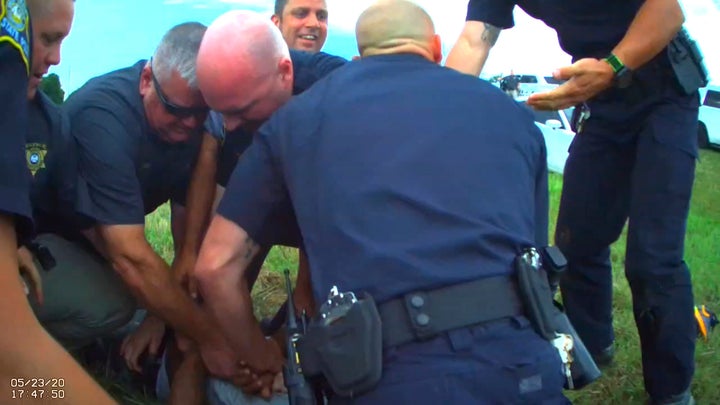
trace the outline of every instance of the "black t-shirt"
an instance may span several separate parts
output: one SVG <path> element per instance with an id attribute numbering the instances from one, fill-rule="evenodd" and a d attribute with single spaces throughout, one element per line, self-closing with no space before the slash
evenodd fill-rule
<path id="1" fill-rule="evenodd" d="M 26 142 L 26 156 L 28 167 L 33 177 L 31 192 L 31 203 L 38 233 L 53 232 L 71 237 L 76 235 L 76 231 L 91 225 L 90 221 L 75 214 L 75 204 L 77 192 L 77 148 L 70 132 L 69 120 L 66 114 L 41 91 L 38 91 L 35 98 L 29 104 L 30 119 Z"/>
<path id="2" fill-rule="evenodd" d="M 586 0 L 582 1 L 562 0 L 470 0 L 468 4 L 467 20 L 486 22 L 500 28 L 509 28 L 514 25 L 513 8 L 517 5 L 530 15 L 542 21 L 552 28 L 556 30 L 561 48 L 576 60 L 585 57 L 601 58 L 607 56 L 624 36 L 644 0 Z"/>
<path id="3" fill-rule="evenodd" d="M 141 60 L 134 65 L 92 79 L 68 98 L 62 107 L 69 113 L 72 134 L 78 145 L 79 169 L 77 209 L 79 213 L 90 217 L 99 223 L 108 225 L 129 224 L 143 224 L 145 215 L 153 211 L 159 206 L 169 200 L 183 204 L 192 167 L 196 159 L 201 138 L 199 134 L 186 143 L 173 145 L 162 142 L 148 125 L 141 96 L 138 91 L 141 72 L 147 61 Z"/>
<path id="4" fill-rule="evenodd" d="M 0 194 L 0 212 L 15 216 L 19 239 L 27 239 L 32 232 L 31 208 L 29 198 L 30 174 L 27 169 L 24 147 L 28 119 L 27 110 L 27 90 L 31 51 L 30 25 L 29 16 L 23 2 L 19 3 L 0 0 L 0 73 L 0 98 L 1 102 L 0 115 Z"/>

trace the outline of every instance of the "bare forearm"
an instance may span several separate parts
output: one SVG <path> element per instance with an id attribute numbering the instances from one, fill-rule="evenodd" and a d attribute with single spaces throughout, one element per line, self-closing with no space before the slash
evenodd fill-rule
<path id="1" fill-rule="evenodd" d="M 3 365 L 0 369 L 0 398 L 10 401 L 5 403 L 32 404 L 47 403 L 72 405 L 79 404 L 91 404 L 95 405 L 116 404 L 111 398 L 69 354 L 42 329 L 39 324 L 30 329 L 13 326 L 13 332 L 8 332 L 10 328 L 4 330 L 0 349 L 3 354 Z M 50 383 L 41 389 L 32 389 L 12 388 L 11 379 L 22 379 L 26 381 L 39 380 Z M 65 398 L 56 398 L 61 394 Z M 29 312 L 26 316 L 34 316 Z M 34 393 L 36 398 L 30 397 Z M 45 397 L 40 400 L 40 395 Z"/>
<path id="2" fill-rule="evenodd" d="M 461 72 L 475 76 L 480 74 L 489 55 L 490 50 L 497 40 L 501 29 L 487 23 L 476 21 L 469 21 L 465 23 L 463 31 L 448 56 L 446 62 L 446 66 Z"/>
<path id="3" fill-rule="evenodd" d="M 245 360 L 254 370 L 263 370 L 267 367 L 265 355 L 257 349 L 262 346 L 265 338 L 254 316 L 251 298 L 244 276 L 235 282 L 221 278 L 210 279 L 202 284 L 205 300 L 205 305 L 213 318 L 219 325 L 222 332 L 241 359 Z"/>
<path id="4" fill-rule="evenodd" d="M 31 398 L 29 390 L 12 389 L 11 379 L 40 379 L 46 381 L 62 379 L 65 384 L 62 389 L 65 399 L 51 399 L 52 402 L 60 404 L 77 404 L 90 403 L 103 405 L 114 403 L 110 398 L 64 349 L 47 334 L 35 317 L 29 305 L 18 276 L 18 266 L 16 252 L 16 242 L 12 221 L 4 215 L 0 215 L 0 324 L 13 326 L 4 328 L 0 336 L 0 352 L 3 356 L 0 365 L 0 403 L 41 403 L 46 399 Z M 54 387 L 48 387 L 44 392 L 49 398 Z M 24 395 L 24 401 L 18 397 Z"/>
<path id="5" fill-rule="evenodd" d="M 208 224 L 209 219 L 215 193 L 215 179 L 217 168 L 217 143 L 212 136 L 206 134 L 203 139 L 203 144 L 192 177 L 187 196 L 185 233 L 180 255 L 195 257 L 199 250 L 203 234 Z"/>
<path id="6" fill-rule="evenodd" d="M 300 314 L 304 310 L 309 314 L 313 314 L 315 311 L 315 302 L 312 293 L 312 289 L 309 262 L 305 253 L 302 249 L 299 252 L 299 260 L 298 273 L 296 281 L 296 285 L 293 296 L 296 309 Z"/>
<path id="7" fill-rule="evenodd" d="M 244 272 L 259 250 L 258 246 L 243 229 L 220 215 L 215 215 L 201 248 L 195 272 L 205 307 L 235 352 L 254 369 L 258 371 L 272 371 L 267 368 L 272 366 L 269 362 L 268 353 L 261 349 L 265 346 L 264 337 L 255 318 Z"/>
<path id="8" fill-rule="evenodd" d="M 123 256 L 116 258 L 113 264 L 134 294 L 146 307 L 150 312 L 158 317 L 180 333 L 196 341 L 208 339 L 215 335 L 207 318 L 203 316 L 201 309 L 196 306 L 191 299 L 172 278 L 168 265 L 153 251 L 148 247 L 149 251 L 133 257 Z"/>
<path id="9" fill-rule="evenodd" d="M 185 353 L 176 372 L 172 374 L 171 389 L 168 405 L 190 405 L 194 404 L 201 405 L 205 404 L 205 382 L 207 373 L 199 353 L 195 351 L 190 351 Z"/>
<path id="10" fill-rule="evenodd" d="M 655 57 L 672 39 L 676 35 L 685 20 L 681 7 L 676 0 L 647 0 L 641 7 L 623 39 L 615 48 L 613 52 L 623 63 L 631 69 L 637 69 Z"/>

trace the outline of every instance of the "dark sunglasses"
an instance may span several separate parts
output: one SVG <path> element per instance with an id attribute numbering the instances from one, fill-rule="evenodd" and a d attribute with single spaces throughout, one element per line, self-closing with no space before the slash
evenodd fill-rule
<path id="1" fill-rule="evenodd" d="M 166 111 L 170 114 L 179 118 L 186 118 L 192 116 L 202 116 L 208 113 L 209 109 L 205 107 L 189 107 L 179 106 L 169 101 L 163 91 L 154 73 L 152 65 L 152 58 L 150 59 L 151 77 L 157 94 Z"/>

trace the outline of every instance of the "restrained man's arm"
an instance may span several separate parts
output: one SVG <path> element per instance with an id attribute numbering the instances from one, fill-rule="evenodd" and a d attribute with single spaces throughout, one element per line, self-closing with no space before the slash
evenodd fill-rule
<path id="1" fill-rule="evenodd" d="M 681 6 L 677 0 L 646 0 L 639 10 L 624 37 L 612 51 L 629 69 L 637 69 L 649 61 L 665 48 L 680 29 L 685 19 Z"/>
<path id="2" fill-rule="evenodd" d="M 304 310 L 311 315 L 315 313 L 315 301 L 312 292 L 311 277 L 309 263 L 307 256 L 304 249 L 299 249 L 299 258 L 298 273 L 296 281 L 296 286 L 293 292 L 294 296 L 293 297 L 296 310 L 300 313 Z"/>
<path id="3" fill-rule="evenodd" d="M 244 272 L 260 248 L 241 227 L 220 215 L 215 215 L 211 223 L 199 254 L 195 275 L 198 279 L 199 289 L 204 299 L 204 304 L 225 335 L 230 341 L 233 348 L 251 368 L 258 371 L 275 373 L 280 371 L 281 359 L 279 349 L 274 343 L 268 344 L 253 313 L 253 307 Z"/>
<path id="4" fill-rule="evenodd" d="M 203 140 L 196 164 L 194 168 L 187 195 L 185 229 L 183 240 L 177 259 L 173 265 L 174 270 L 191 270 L 195 263 L 202 239 L 203 234 L 208 224 L 215 194 L 215 177 L 217 169 L 217 160 L 219 144 L 216 138 L 206 132 L 203 136 Z"/>
<path id="5" fill-rule="evenodd" d="M 496 43 L 500 33 L 501 29 L 488 23 L 477 21 L 467 21 L 460 36 L 448 56 L 446 62 L 446 66 L 461 72 L 475 76 L 480 74 L 489 55 L 491 49 Z"/>
<path id="6" fill-rule="evenodd" d="M 40 403 L 46 401 L 61 404 L 93 403 L 99 405 L 111 404 L 115 403 L 100 387 L 72 358 L 60 345 L 51 338 L 38 322 L 29 305 L 18 276 L 18 265 L 16 253 L 17 244 L 12 219 L 5 215 L 0 215 L 0 324 L 5 325 L 0 336 L 0 351 L 2 358 L 0 365 L 0 397 L 3 403 Z M 19 378 L 27 380 L 40 379 L 47 381 L 62 379 L 65 383 L 62 389 L 64 394 L 64 399 L 48 399 L 54 388 L 49 386 L 45 388 L 46 399 L 32 399 L 29 390 L 15 389 L 15 400 L 13 396 L 10 380 Z M 25 396 L 24 402 L 18 398 L 21 390 Z"/>

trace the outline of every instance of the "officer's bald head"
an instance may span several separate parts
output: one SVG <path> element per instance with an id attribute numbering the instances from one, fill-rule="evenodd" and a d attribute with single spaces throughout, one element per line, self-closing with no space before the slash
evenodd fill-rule
<path id="1" fill-rule="evenodd" d="M 279 105 L 270 111 L 267 103 L 280 105 L 292 96 L 292 64 L 290 60 L 288 47 L 277 27 L 265 17 L 253 12 L 236 10 L 225 13 L 218 18 L 208 27 L 200 47 L 197 63 L 198 80 L 202 93 L 210 107 L 224 114 L 228 129 L 233 129 L 227 116 L 233 116 L 242 121 L 265 120 Z"/>
<path id="2" fill-rule="evenodd" d="M 26 3 L 27 8 L 30 13 L 32 19 L 41 18 L 52 13 L 57 6 L 57 4 L 51 0 L 27 0 Z M 73 4 L 76 0 L 70 0 Z"/>
<path id="3" fill-rule="evenodd" d="M 363 57 L 385 54 L 408 53 L 414 53 L 419 54 L 434 62 L 439 62 L 442 58 L 440 38 L 435 34 L 434 25 L 431 18 L 423 9 L 413 2 L 405 0 L 379 0 L 361 14 L 356 24 L 356 35 L 359 53 Z"/>

